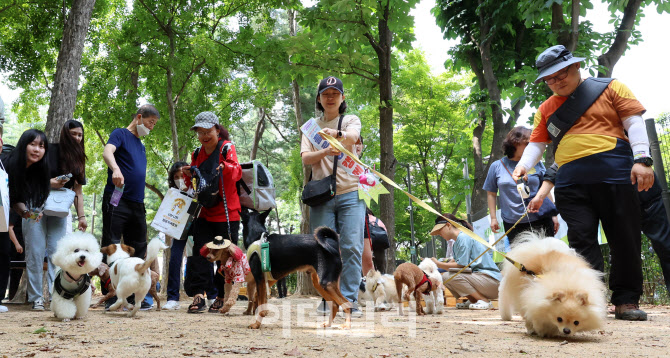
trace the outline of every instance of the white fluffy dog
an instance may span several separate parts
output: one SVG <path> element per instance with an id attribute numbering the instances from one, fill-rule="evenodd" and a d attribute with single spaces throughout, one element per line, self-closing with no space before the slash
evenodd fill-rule
<path id="1" fill-rule="evenodd" d="M 431 293 L 423 296 L 426 303 L 426 308 L 425 312 L 428 314 L 440 314 L 443 312 L 444 304 L 444 287 L 441 283 L 439 289 L 429 292 Z M 442 283 L 443 282 L 442 276 L 438 270 L 437 266 L 430 258 L 426 258 L 418 265 L 426 274 L 432 280 Z"/>
<path id="2" fill-rule="evenodd" d="M 527 233 L 519 236 L 508 256 L 538 275 L 534 276 L 522 272 L 508 262 L 504 262 L 502 273 L 503 278 L 499 287 L 499 305 L 502 320 L 512 320 L 512 313 L 519 312 L 525 320 L 528 334 L 536 334 L 541 337 L 552 336 L 569 336 L 580 331 L 594 330 L 601 327 L 606 315 L 605 287 L 601 278 L 602 273 L 591 268 L 587 262 L 561 241 L 553 238 L 540 239 L 537 235 Z"/>
<path id="3" fill-rule="evenodd" d="M 394 303 L 400 302 L 398 298 L 395 283 L 394 276 L 386 274 L 383 275 L 378 271 L 371 269 L 366 276 L 366 294 L 375 302 L 374 307 L 375 311 L 383 311 L 390 310 L 394 307 Z"/>
<path id="4" fill-rule="evenodd" d="M 58 242 L 56 251 L 52 258 L 54 264 L 59 267 L 53 287 L 51 309 L 56 317 L 66 322 L 74 318 L 83 319 L 87 313 L 91 299 L 90 278 L 87 273 L 98 267 L 102 260 L 99 244 L 93 235 L 81 232 L 75 232 L 65 236 Z"/>
<path id="5" fill-rule="evenodd" d="M 151 285 L 151 274 L 149 268 L 151 264 L 157 257 L 160 250 L 168 248 L 164 243 L 158 239 L 153 239 L 148 244 L 146 256 L 146 260 L 131 256 L 134 252 L 133 248 L 129 246 L 121 244 L 115 244 L 104 247 L 101 251 L 107 255 L 107 261 L 111 263 L 110 270 L 110 274 L 111 282 L 116 291 L 117 301 L 108 310 L 113 311 L 123 306 L 129 308 L 133 308 L 126 314 L 132 318 L 140 308 L 139 302 L 146 296 L 150 289 Z M 134 307 L 127 302 L 127 297 L 131 296 L 134 293 L 137 304 Z"/>

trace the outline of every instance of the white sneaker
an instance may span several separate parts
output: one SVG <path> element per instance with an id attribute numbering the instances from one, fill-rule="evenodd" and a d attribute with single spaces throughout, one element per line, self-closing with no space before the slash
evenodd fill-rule
<path id="1" fill-rule="evenodd" d="M 33 302 L 32 309 L 32 310 L 37 311 L 43 311 L 45 310 L 43 298 L 39 297 L 41 298 L 39 298 Z"/>
<path id="2" fill-rule="evenodd" d="M 469 309 L 472 310 L 486 310 L 491 309 L 493 308 L 493 304 L 491 302 L 487 302 L 482 300 L 478 300 L 477 302 L 469 305 Z"/>
<path id="3" fill-rule="evenodd" d="M 169 300 L 162 308 L 162 309 L 169 310 L 178 310 L 180 306 L 179 303 L 179 301 Z"/>
<path id="4" fill-rule="evenodd" d="M 6 306 L 0 305 L 0 313 L 8 312 L 8 308 Z"/>
<path id="5" fill-rule="evenodd" d="M 212 305 L 215 300 L 216 299 L 207 299 L 206 302 L 208 307 Z"/>

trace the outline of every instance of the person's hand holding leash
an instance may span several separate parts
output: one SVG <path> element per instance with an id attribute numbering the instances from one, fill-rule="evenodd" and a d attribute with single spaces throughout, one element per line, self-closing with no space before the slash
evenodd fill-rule
<path id="1" fill-rule="evenodd" d="M 517 166 L 514 170 L 512 174 L 512 177 L 515 182 L 521 177 L 523 177 L 524 181 L 527 181 L 528 179 L 527 175 L 527 171 L 524 167 L 520 166 Z"/>

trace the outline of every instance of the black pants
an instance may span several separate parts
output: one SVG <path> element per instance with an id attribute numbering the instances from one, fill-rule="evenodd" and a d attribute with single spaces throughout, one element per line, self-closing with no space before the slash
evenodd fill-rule
<path id="1" fill-rule="evenodd" d="M 103 227 L 102 232 L 101 247 L 120 243 L 123 238 L 123 243 L 134 248 L 134 257 L 144 258 L 146 254 L 147 240 L 146 212 L 144 204 L 126 200 L 122 198 L 116 207 L 110 204 L 111 193 L 105 193 L 103 196 L 102 206 L 103 216 Z M 103 287 L 101 293 L 106 294 L 107 290 Z M 106 263 L 106 256 L 104 260 Z"/>
<path id="2" fill-rule="evenodd" d="M 648 237 L 651 242 L 652 246 L 658 257 L 663 273 L 667 290 L 670 292 L 670 226 L 662 198 L 662 190 L 656 174 L 654 184 L 648 191 L 637 192 L 640 200 L 642 232 Z"/>
<path id="3" fill-rule="evenodd" d="M 228 239 L 228 226 L 226 222 L 211 222 L 201 218 L 197 218 L 192 225 L 194 243 L 192 256 L 187 258 L 186 271 L 186 277 L 184 283 L 184 287 L 185 291 L 188 296 L 193 296 L 211 291 L 212 284 L 217 289 L 219 298 L 224 298 L 224 290 L 225 280 L 223 276 L 218 274 L 214 275 L 213 264 L 209 262 L 206 258 L 200 255 L 200 249 L 209 242 L 213 241 L 215 236 L 221 236 Z M 237 245 L 238 239 L 239 221 L 230 221 L 230 235 L 232 243 Z M 219 265 L 226 263 L 217 263 L 217 270 Z M 208 297 L 209 300 L 214 297 Z"/>
<path id="4" fill-rule="evenodd" d="M 287 296 L 287 292 L 286 277 L 283 278 L 277 281 L 277 284 L 278 298 L 284 298 Z"/>
<path id="5" fill-rule="evenodd" d="M 553 221 L 551 217 L 545 217 L 529 223 L 520 223 L 512 230 L 507 234 L 507 236 L 510 246 L 514 242 L 517 236 L 521 233 L 527 231 L 531 231 L 541 236 L 546 237 L 552 237 L 554 234 L 554 225 Z M 505 232 L 515 225 L 514 223 L 510 223 L 503 221 L 503 225 Z"/>
<path id="6" fill-rule="evenodd" d="M 615 305 L 630 303 L 638 303 L 641 294 L 643 281 L 641 263 L 640 206 L 636 187 L 629 184 L 612 184 L 601 183 L 574 185 L 555 189 L 556 205 L 562 217 L 568 225 L 568 240 L 571 246 L 588 261 L 593 268 L 602 271 L 604 270 L 604 260 L 597 239 L 598 222 L 601 222 L 610 248 L 611 262 L 609 285 L 613 292 L 611 301 Z"/>
<path id="7" fill-rule="evenodd" d="M 11 247 L 12 243 L 7 232 L 2 232 L 0 235 L 0 300 L 4 299 L 6 292 L 9 279 L 10 271 L 10 260 Z"/>

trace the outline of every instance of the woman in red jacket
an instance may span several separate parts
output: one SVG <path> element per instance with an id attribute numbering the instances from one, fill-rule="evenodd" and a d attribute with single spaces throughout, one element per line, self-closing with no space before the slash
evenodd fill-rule
<path id="1" fill-rule="evenodd" d="M 242 178 L 242 171 L 237 158 L 235 147 L 229 139 L 229 132 L 219 124 L 218 116 L 211 112 L 202 112 L 195 117 L 195 125 L 190 129 L 196 132 L 201 146 L 192 155 L 191 166 L 182 168 L 190 186 L 190 173 L 189 169 L 197 167 L 200 173 L 213 173 L 219 170 L 223 179 L 223 186 L 220 177 L 216 176 L 218 191 L 215 195 L 207 198 L 201 193 L 198 199 L 204 206 L 200 211 L 199 215 L 193 223 L 193 237 L 194 243 L 192 256 L 187 258 L 186 277 L 184 284 L 185 291 L 190 296 L 194 296 L 194 300 L 188 309 L 188 313 L 198 313 L 207 310 L 204 294 L 214 284 L 218 291 L 217 298 L 210 305 L 209 312 L 216 313 L 223 306 L 224 288 L 224 279 L 218 275 L 213 275 L 212 264 L 199 254 L 201 248 L 207 243 L 213 241 L 215 236 L 221 236 L 237 245 L 241 207 L 235 183 Z"/>

